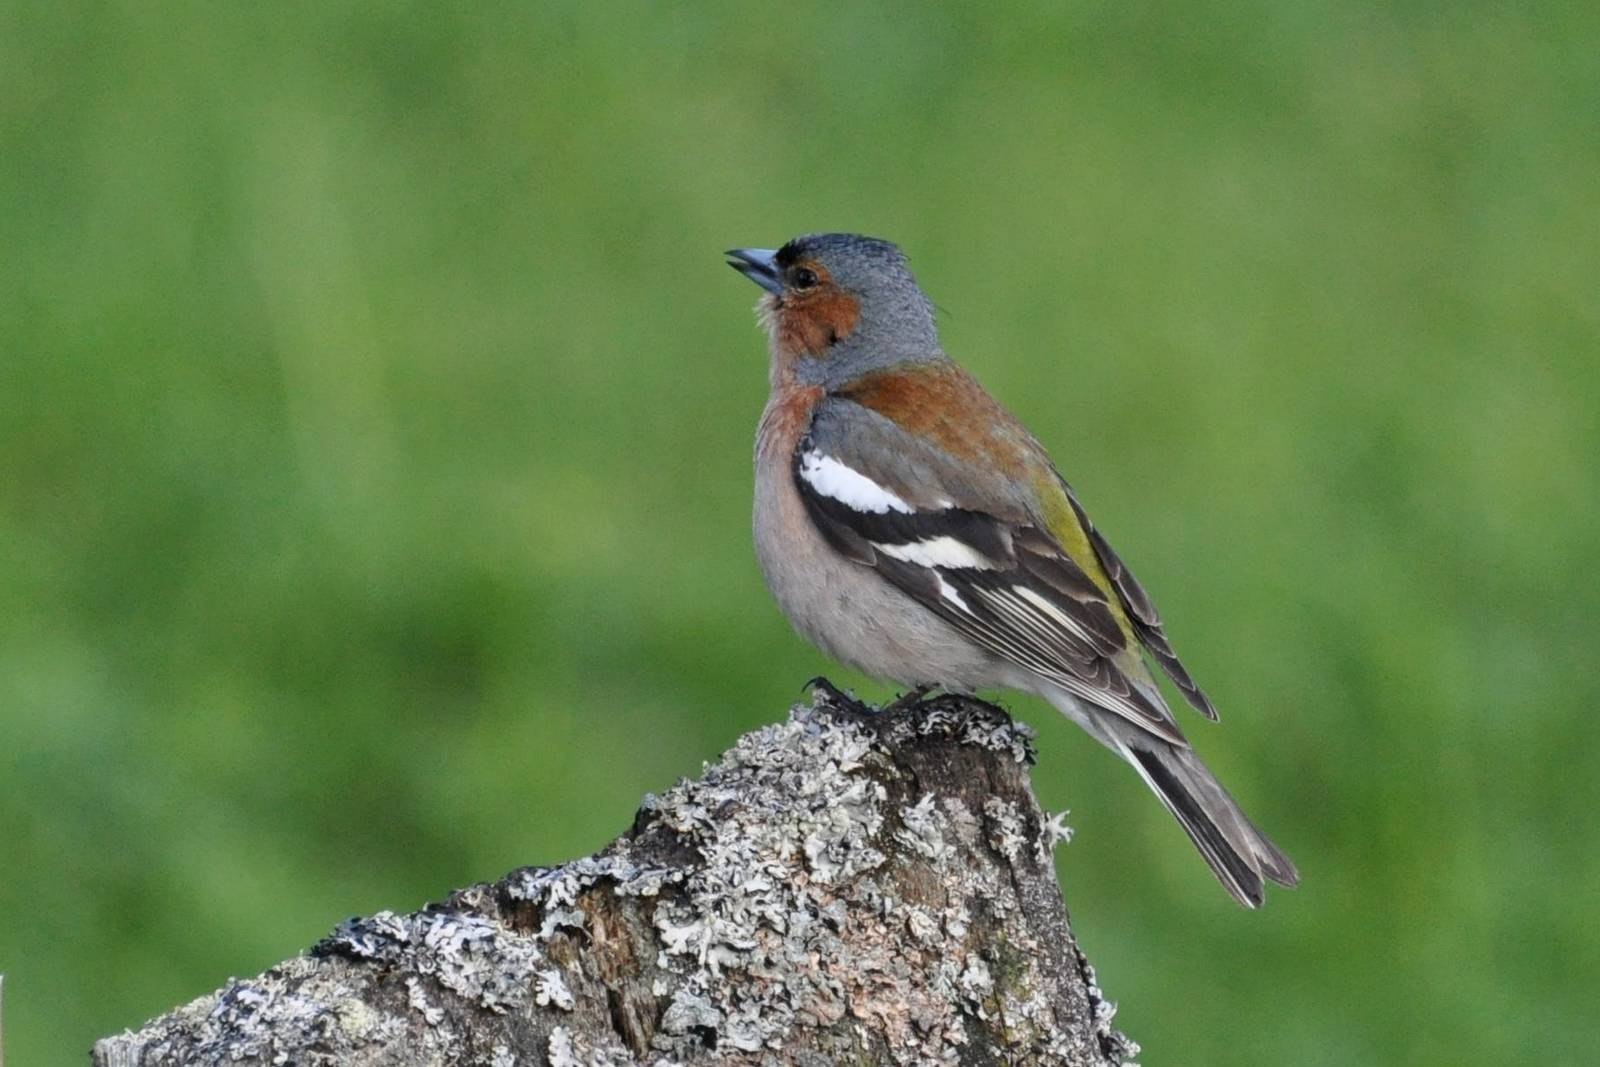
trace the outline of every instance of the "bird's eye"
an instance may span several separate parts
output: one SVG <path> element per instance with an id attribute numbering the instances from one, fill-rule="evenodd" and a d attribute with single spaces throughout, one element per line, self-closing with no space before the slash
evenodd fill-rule
<path id="1" fill-rule="evenodd" d="M 818 278 L 815 272 L 807 268 L 802 267 L 794 271 L 792 278 L 792 286 L 797 289 L 808 289 L 818 284 Z"/>

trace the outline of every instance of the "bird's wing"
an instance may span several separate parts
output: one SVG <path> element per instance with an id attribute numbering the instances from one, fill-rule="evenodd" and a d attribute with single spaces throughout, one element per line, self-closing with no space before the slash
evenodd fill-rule
<path id="1" fill-rule="evenodd" d="M 1218 721 L 1218 714 L 1212 702 L 1187 671 L 1165 635 L 1162 621 L 1156 606 L 1142 586 L 1090 520 L 1068 484 L 1060 479 L 1061 489 L 1077 521 L 1110 581 L 1139 641 L 1192 707 L 1211 721 Z"/>
<path id="2" fill-rule="evenodd" d="M 1124 608 L 1113 577 L 1098 561 L 1092 538 L 1039 446 L 1003 411 L 930 433 L 925 426 L 913 432 L 871 402 L 884 397 L 859 390 L 824 399 L 794 454 L 794 480 L 814 524 L 834 548 L 911 595 L 979 645 L 1090 703 L 1120 716 L 1171 743 L 1187 745 L 1144 667 L 1137 650 L 1136 622 Z M 979 388 L 963 376 L 939 387 Z"/>

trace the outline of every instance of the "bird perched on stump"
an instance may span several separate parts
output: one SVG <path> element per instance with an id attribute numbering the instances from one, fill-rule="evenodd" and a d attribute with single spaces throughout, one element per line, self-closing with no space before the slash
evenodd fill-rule
<path id="1" fill-rule="evenodd" d="M 940 347 L 932 304 L 919 287 L 900 248 L 887 241 L 847 233 L 797 237 L 778 249 L 732 249 L 728 263 L 766 291 L 757 308 L 770 342 L 770 396 L 760 421 L 755 450 L 754 534 L 759 563 L 772 594 L 797 630 L 834 658 L 874 676 L 918 689 L 1008 688 L 1038 694 L 1134 767 L 1182 826 L 1226 889 L 1246 907 L 1262 903 L 1264 879 L 1292 887 L 1299 879 L 1293 863 L 1251 821 L 1195 754 L 1161 695 L 1148 664 L 1159 666 L 1194 709 L 1213 721 L 1217 711 L 1177 658 L 1150 597 L 1093 524 L 1039 442 Z"/>

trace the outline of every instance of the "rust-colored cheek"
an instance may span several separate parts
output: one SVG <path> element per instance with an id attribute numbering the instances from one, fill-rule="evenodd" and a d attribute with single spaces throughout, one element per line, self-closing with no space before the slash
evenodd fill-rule
<path id="1" fill-rule="evenodd" d="M 786 295 L 777 313 L 779 343 L 789 351 L 816 354 L 850 335 L 856 327 L 860 314 L 859 302 L 847 293 L 830 286 L 802 294 Z"/>

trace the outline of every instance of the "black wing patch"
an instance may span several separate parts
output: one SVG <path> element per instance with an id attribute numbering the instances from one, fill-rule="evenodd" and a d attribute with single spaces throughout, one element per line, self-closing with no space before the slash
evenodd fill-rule
<path id="1" fill-rule="evenodd" d="M 870 512 L 862 511 L 818 491 L 800 473 L 797 465 L 797 481 L 818 525 L 825 533 L 837 527 L 855 535 L 859 540 L 880 545 L 906 545 L 930 542 L 941 537 L 948 537 L 972 549 L 978 556 L 990 561 L 1006 560 L 1011 554 L 1010 538 L 1004 529 L 984 514 L 952 507 L 935 511 L 898 511 Z M 858 558 L 855 542 L 851 542 L 852 550 L 844 553 L 867 564 L 871 560 Z"/>

